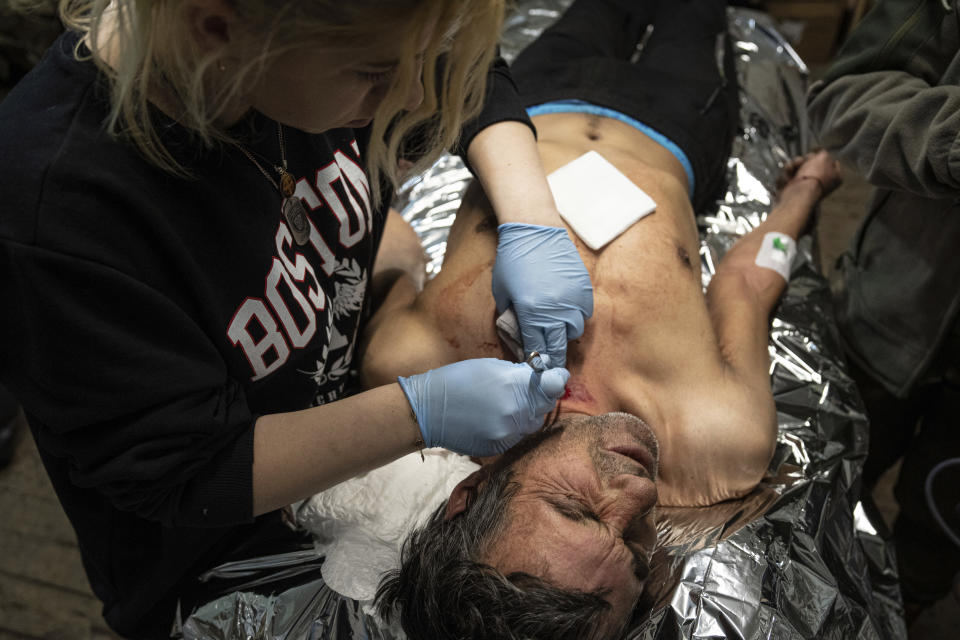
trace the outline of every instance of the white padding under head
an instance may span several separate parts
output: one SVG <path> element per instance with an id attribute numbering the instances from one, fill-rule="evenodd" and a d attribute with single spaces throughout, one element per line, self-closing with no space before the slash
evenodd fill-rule
<path id="1" fill-rule="evenodd" d="M 636 222 L 657 209 L 654 200 L 594 150 L 589 152 L 551 173 L 548 180 L 561 216 L 576 234 L 590 249 L 597 251 L 624 232 Z"/>
<path id="2" fill-rule="evenodd" d="M 761 247 L 755 260 L 757 266 L 773 270 L 780 274 L 785 280 L 789 282 L 792 263 L 797 251 L 795 241 L 788 235 L 777 232 L 771 232 L 764 235 Z"/>

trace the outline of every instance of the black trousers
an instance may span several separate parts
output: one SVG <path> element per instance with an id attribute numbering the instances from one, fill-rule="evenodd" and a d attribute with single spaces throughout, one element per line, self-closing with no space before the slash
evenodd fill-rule
<path id="1" fill-rule="evenodd" d="M 510 67 L 525 107 L 557 100 L 578 99 L 621 112 L 638 120 L 672 140 L 684 151 L 693 166 L 696 188 L 692 201 L 697 212 L 719 195 L 724 184 L 726 164 L 739 119 L 739 102 L 733 54 L 727 35 L 726 2 L 714 0 L 577 0 L 565 14 L 519 55 Z"/>
<path id="2" fill-rule="evenodd" d="M 4 387 L 0 385 L 0 470 L 4 469 L 12 460 L 20 428 L 19 423 L 15 419 L 19 412 L 19 406 L 16 400 Z"/>
<path id="3" fill-rule="evenodd" d="M 16 416 L 19 410 L 19 405 L 13 396 L 7 391 L 5 387 L 0 386 L 0 425 L 13 418 Z"/>
<path id="4" fill-rule="evenodd" d="M 850 371 L 860 390 L 870 422 L 870 444 L 863 475 L 864 491 L 871 491 L 882 474 L 901 458 L 903 462 L 894 487 L 894 493 L 900 509 L 893 527 L 893 538 L 904 601 L 915 604 L 932 603 L 947 594 L 960 568 L 960 550 L 947 536 L 929 508 L 925 493 L 925 484 L 930 473 L 940 462 L 960 456 L 960 333 L 956 328 L 926 380 L 906 398 L 896 398 L 855 364 L 851 363 Z M 931 487 L 935 507 L 955 535 L 960 535 L 960 466 L 946 468 L 935 477 Z"/>

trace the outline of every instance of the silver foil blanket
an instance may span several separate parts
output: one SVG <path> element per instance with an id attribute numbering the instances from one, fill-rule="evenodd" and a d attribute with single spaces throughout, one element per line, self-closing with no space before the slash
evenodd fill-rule
<path id="1" fill-rule="evenodd" d="M 790 286 L 776 311 L 770 333 L 771 379 L 779 420 L 778 446 L 766 481 L 745 499 L 707 508 L 661 510 L 659 539 L 647 595 L 650 612 L 637 619 L 630 639 L 757 638 L 904 638 L 906 633 L 892 552 L 877 532 L 883 528 L 878 516 L 859 502 L 861 464 L 866 452 L 867 425 L 856 388 L 846 374 L 833 320 L 827 283 L 819 272 L 816 248 L 810 236 L 802 238 Z M 703 285 L 708 283 L 720 258 L 739 236 L 754 228 L 771 208 L 776 179 L 784 162 L 806 150 L 809 137 L 803 108 L 807 68 L 775 29 L 769 16 L 745 9 L 729 9 L 729 23 L 741 91 L 741 129 L 728 164 L 729 190 L 711 211 L 699 212 Z M 388 639 L 403 637 L 396 629 L 382 628 L 355 603 L 334 593 L 317 577 L 268 597 L 273 581 L 307 559 L 281 556 L 218 569 L 212 577 L 250 575 L 250 588 L 212 602 L 185 621 L 181 634 L 186 638 L 231 639 L 263 638 Z M 459 159 L 445 156 L 424 174 L 403 184 L 395 206 L 416 229 L 429 255 L 431 275 L 439 271 L 450 226 L 471 176 Z M 501 51 L 509 60 L 557 18 L 572 0 L 520 0 L 505 29 Z"/>

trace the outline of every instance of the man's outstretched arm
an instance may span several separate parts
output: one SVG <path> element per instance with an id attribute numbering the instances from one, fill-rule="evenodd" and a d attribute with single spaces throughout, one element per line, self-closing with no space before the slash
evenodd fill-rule
<path id="1" fill-rule="evenodd" d="M 747 383 L 757 388 L 769 389 L 768 325 L 770 313 L 786 287 L 786 281 L 777 271 L 755 264 L 766 234 L 773 232 L 783 233 L 794 240 L 806 229 L 816 203 L 835 189 L 841 182 L 839 166 L 824 150 L 796 159 L 785 168 L 786 183 L 779 194 L 779 201 L 763 223 L 740 240 L 724 257 L 707 291 L 707 304 L 725 362 Z"/>

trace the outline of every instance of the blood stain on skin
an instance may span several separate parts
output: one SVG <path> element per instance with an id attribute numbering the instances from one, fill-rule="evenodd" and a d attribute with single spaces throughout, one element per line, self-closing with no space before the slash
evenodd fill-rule
<path id="1" fill-rule="evenodd" d="M 564 396 L 560 399 L 565 400 L 569 400 L 586 403 L 593 403 L 595 400 L 587 388 L 586 385 L 579 381 L 571 379 L 566 386 Z"/>
<path id="2" fill-rule="evenodd" d="M 479 346 L 480 351 L 477 353 L 482 353 L 484 357 L 492 357 L 505 360 L 514 360 L 514 356 L 509 350 L 505 348 L 498 342 L 483 341 Z"/>
<path id="3" fill-rule="evenodd" d="M 485 264 L 476 265 L 459 276 L 451 283 L 445 286 L 441 294 L 438 298 L 445 306 L 452 307 L 456 305 L 467 291 L 471 288 L 476 280 L 483 272 L 486 267 Z"/>
<path id="4" fill-rule="evenodd" d="M 484 271 L 487 266 L 482 264 L 469 269 L 443 288 L 436 300 L 433 311 L 439 322 L 441 335 L 453 350 L 460 350 L 462 346 L 460 339 L 465 333 L 465 329 L 462 323 L 462 301 Z"/>

